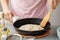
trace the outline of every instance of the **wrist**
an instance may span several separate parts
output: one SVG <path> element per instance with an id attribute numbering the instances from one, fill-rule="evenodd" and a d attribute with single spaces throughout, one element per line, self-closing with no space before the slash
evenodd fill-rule
<path id="1" fill-rule="evenodd" d="M 4 10 L 2 11 L 8 10 L 10 9 L 6 7 L 2 9 Z"/>
<path id="2" fill-rule="evenodd" d="M 4 7 L 3 10 L 3 11 L 5 14 L 10 13 L 10 9 L 8 7 Z"/>
<path id="3" fill-rule="evenodd" d="M 10 10 L 7 8 L 3 8 L 4 15 L 5 14 L 10 13 Z"/>

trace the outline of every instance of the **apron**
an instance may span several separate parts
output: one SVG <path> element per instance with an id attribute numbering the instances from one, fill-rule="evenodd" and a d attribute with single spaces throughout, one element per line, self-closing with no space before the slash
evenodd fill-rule
<path id="1" fill-rule="evenodd" d="M 11 5 L 12 9 L 11 10 L 13 14 L 17 16 L 21 19 L 28 18 L 43 18 L 47 12 L 47 8 L 46 4 L 47 0 L 11 0 Z"/>

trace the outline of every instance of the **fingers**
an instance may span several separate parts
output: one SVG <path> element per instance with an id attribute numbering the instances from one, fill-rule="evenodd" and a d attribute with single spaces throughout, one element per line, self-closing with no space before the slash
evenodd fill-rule
<path id="1" fill-rule="evenodd" d="M 54 9 L 55 9 L 59 2 L 59 0 L 52 0 L 52 6 L 50 6 Z"/>
<path id="2" fill-rule="evenodd" d="M 59 2 L 59 0 L 57 0 L 57 5 Z"/>
<path id="3" fill-rule="evenodd" d="M 12 18 L 12 14 L 10 10 L 11 9 L 6 8 L 8 9 L 5 9 L 3 10 L 5 15 L 5 18 L 10 21 L 12 22 L 13 21 Z"/>
<path id="4" fill-rule="evenodd" d="M 9 15 L 8 13 L 10 21 L 13 22 L 13 17 L 11 13 Z"/>
<path id="5" fill-rule="evenodd" d="M 60 3 L 60 0 L 59 1 Z"/>
<path id="6" fill-rule="evenodd" d="M 54 6 L 56 7 L 58 4 L 59 3 L 58 0 L 54 0 Z"/>
<path id="7" fill-rule="evenodd" d="M 11 22 L 13 22 L 13 18 L 11 14 L 12 13 L 7 13 L 6 15 L 5 13 L 5 18 Z"/>

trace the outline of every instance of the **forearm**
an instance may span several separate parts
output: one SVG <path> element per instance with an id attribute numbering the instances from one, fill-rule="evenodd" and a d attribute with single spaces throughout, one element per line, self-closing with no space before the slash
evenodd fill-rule
<path id="1" fill-rule="evenodd" d="M 8 9 L 8 0 L 1 0 L 1 5 L 3 9 L 3 10 Z"/>

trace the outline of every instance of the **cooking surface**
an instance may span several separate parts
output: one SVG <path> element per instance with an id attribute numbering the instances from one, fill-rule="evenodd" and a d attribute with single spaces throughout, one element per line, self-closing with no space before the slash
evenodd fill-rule
<path id="1" fill-rule="evenodd" d="M 54 25 L 51 25 L 51 29 L 50 34 L 46 37 L 38 39 L 34 39 L 37 40 L 58 40 L 56 30 L 58 26 Z M 5 26 L 11 30 L 11 34 L 15 34 L 16 31 L 15 30 L 13 26 L 10 22 L 8 22 L 5 24 L 7 25 Z M 25 40 L 24 37 L 23 40 Z M 3 40 L 5 39 L 4 37 Z"/>

